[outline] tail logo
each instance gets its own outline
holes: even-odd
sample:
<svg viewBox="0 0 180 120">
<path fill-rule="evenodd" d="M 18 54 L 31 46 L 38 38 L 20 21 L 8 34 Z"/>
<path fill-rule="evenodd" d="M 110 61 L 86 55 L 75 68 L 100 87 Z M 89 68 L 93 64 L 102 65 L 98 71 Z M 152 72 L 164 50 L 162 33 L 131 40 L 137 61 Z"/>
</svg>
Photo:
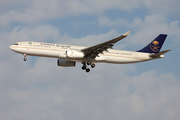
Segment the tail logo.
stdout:
<svg viewBox="0 0 180 120">
<path fill-rule="evenodd" d="M 160 47 L 159 46 L 158 47 L 159 43 L 158 41 L 153 41 L 150 45 L 151 50 L 154 52 L 158 52 Z"/>
</svg>

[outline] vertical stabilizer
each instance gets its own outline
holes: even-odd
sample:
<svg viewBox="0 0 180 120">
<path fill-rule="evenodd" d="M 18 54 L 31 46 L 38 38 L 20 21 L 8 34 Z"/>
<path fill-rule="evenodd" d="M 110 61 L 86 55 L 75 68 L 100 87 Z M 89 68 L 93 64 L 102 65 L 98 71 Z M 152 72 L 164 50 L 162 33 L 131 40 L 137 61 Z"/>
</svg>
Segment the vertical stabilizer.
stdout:
<svg viewBox="0 0 180 120">
<path fill-rule="evenodd" d="M 166 34 L 160 34 L 159 36 L 155 38 L 152 42 L 142 49 L 136 52 L 138 52 L 153 53 L 158 53 L 160 50 L 167 36 Z"/>
</svg>

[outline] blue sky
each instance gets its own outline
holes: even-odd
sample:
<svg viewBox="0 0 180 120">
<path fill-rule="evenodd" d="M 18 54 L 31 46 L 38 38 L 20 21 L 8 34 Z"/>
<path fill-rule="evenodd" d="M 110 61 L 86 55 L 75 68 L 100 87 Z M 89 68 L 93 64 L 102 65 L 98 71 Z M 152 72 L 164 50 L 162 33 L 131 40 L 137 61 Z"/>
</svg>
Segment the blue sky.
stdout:
<svg viewBox="0 0 180 120">
<path fill-rule="evenodd" d="M 1 70 L 0 68 L 0 118 L 8 120 L 30 120 L 34 119 L 45 120 L 55 120 L 59 119 L 68 120 L 97 120 L 102 119 L 107 120 L 111 119 L 116 120 L 136 120 L 147 119 L 145 120 L 159 119 L 170 120 L 168 119 L 180 120 L 179 110 L 180 112 L 180 79 L 179 70 L 180 66 L 179 62 L 180 42 L 180 17 L 179 10 L 180 0 L 136 0 L 132 1 L 128 0 L 82 0 L 33 0 L 29 1 L 23 0 L 7 0 L 5 1 L 0 1 L 0 40 L 1 38 L 0 51 L 1 56 L 0 61 Z M 23 55 L 18 54 L 10 50 L 9 46 L 15 42 L 22 41 L 33 41 L 75 45 L 90 46 L 112 39 L 125 33 L 127 31 L 131 31 L 129 36 L 116 44 L 113 49 L 137 51 L 145 46 L 161 33 L 169 34 L 161 50 L 171 49 L 171 51 L 165 54 L 165 58 L 142 63 L 117 65 L 100 63 L 88 74 L 81 70 L 81 65 L 79 62 L 75 68 L 63 68 L 57 66 L 56 59 L 48 58 L 44 58 L 28 56 L 28 61 L 23 62 Z"/>
</svg>

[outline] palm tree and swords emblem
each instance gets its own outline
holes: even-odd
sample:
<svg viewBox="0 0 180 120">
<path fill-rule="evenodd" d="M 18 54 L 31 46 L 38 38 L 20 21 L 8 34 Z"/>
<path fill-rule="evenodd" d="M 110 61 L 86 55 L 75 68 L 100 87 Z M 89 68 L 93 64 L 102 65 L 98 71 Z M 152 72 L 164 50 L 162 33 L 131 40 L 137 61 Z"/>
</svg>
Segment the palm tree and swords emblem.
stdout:
<svg viewBox="0 0 180 120">
<path fill-rule="evenodd" d="M 153 41 L 150 45 L 151 50 L 155 52 L 158 52 L 160 47 L 159 46 L 158 47 L 159 43 L 158 41 Z"/>
</svg>

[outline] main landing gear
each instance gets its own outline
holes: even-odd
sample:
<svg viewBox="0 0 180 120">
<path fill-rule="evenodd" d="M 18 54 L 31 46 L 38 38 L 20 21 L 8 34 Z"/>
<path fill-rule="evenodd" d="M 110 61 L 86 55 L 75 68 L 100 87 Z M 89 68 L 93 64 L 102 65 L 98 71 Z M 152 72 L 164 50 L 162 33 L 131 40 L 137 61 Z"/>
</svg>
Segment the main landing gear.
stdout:
<svg viewBox="0 0 180 120">
<path fill-rule="evenodd" d="M 24 59 L 22 60 L 27 61 L 26 54 L 24 54 Z"/>
<path fill-rule="evenodd" d="M 87 65 L 91 65 L 92 68 L 94 68 L 95 67 L 95 64 L 90 62 L 89 60 L 87 63 L 82 63 L 84 65 L 82 66 L 82 70 L 86 70 L 87 73 L 90 72 L 90 69 L 89 68 L 87 68 Z M 86 64 L 88 64 L 86 65 Z"/>
</svg>

